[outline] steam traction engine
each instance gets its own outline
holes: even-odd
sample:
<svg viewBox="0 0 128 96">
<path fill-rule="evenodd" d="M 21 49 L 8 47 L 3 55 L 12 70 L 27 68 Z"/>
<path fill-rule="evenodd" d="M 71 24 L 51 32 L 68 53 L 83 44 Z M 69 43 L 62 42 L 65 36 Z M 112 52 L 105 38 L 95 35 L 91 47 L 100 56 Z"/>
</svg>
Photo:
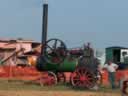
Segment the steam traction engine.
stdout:
<svg viewBox="0 0 128 96">
<path fill-rule="evenodd" d="M 63 73 L 66 72 L 70 72 L 71 74 L 70 80 L 72 85 L 74 86 L 81 87 L 91 88 L 92 87 L 97 83 L 98 77 L 98 70 L 97 72 L 98 63 L 97 59 L 92 55 L 93 50 L 88 47 L 84 49 L 85 53 L 83 51 L 79 58 L 74 55 L 76 54 L 71 54 L 71 51 L 67 51 L 65 44 L 60 40 L 58 39 L 49 39 L 44 46 L 45 50 L 44 49 L 44 54 L 41 54 L 37 61 L 37 66 L 36 66 L 38 70 L 43 71 L 48 71 L 51 75 L 51 71 L 53 76 L 54 76 L 53 80 L 61 80 L 65 81 L 65 77 L 66 78 Z M 59 78 L 56 78 L 56 74 L 57 76 Z M 53 82 L 58 82 L 56 81 L 55 81 Z"/>
<path fill-rule="evenodd" d="M 97 72 L 98 74 L 97 67 L 98 63 L 96 57 L 95 59 L 93 51 L 89 46 L 89 45 L 84 48 L 84 50 L 78 50 L 82 52 L 81 53 L 80 55 L 76 56 L 69 50 L 67 50 L 67 48 L 63 41 L 62 41 L 58 39 L 51 39 L 47 41 L 47 22 L 48 8 L 48 4 L 45 2 L 43 6 L 44 10 L 43 11 L 43 19 L 42 42 L 42 47 L 40 56 L 38 57 L 36 67 L 39 71 L 46 72 L 46 76 L 45 74 L 42 78 L 42 82 L 47 81 L 47 83 L 52 85 L 57 83 L 57 79 L 59 81 L 64 80 L 65 82 L 64 72 L 69 72 L 71 73 L 70 78 L 71 83 L 73 86 L 80 87 L 92 88 L 97 82 Z"/>
</svg>

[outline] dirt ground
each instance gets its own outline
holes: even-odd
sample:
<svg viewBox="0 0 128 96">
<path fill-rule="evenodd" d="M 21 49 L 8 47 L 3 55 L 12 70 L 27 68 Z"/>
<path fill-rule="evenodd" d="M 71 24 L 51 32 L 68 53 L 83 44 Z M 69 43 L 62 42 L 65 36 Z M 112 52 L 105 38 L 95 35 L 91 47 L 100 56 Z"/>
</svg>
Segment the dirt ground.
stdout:
<svg viewBox="0 0 128 96">
<path fill-rule="evenodd" d="M 0 91 L 0 96 L 122 96 L 118 93 L 111 93 L 97 92 L 82 92 L 68 91 L 69 92 L 63 91 L 32 91 L 28 90 L 30 91 Z"/>
</svg>

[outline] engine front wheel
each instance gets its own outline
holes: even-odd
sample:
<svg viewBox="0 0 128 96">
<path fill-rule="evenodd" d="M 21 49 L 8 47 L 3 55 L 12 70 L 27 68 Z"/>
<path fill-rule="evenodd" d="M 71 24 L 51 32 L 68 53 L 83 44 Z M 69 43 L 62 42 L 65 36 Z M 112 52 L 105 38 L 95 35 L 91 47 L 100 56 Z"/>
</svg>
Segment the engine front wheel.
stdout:
<svg viewBox="0 0 128 96">
<path fill-rule="evenodd" d="M 58 84 L 57 83 L 57 79 L 56 75 L 52 72 L 46 72 L 43 74 L 42 75 L 39 80 L 40 84 L 43 85 L 50 86 Z"/>
</svg>

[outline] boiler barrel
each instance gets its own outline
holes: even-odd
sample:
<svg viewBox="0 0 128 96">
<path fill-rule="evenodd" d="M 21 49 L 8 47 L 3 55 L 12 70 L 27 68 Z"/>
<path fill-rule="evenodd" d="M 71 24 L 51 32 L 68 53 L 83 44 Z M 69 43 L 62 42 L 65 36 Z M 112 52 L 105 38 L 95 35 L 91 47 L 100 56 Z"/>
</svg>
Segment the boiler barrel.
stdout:
<svg viewBox="0 0 128 96">
<path fill-rule="evenodd" d="M 65 61 L 60 64 L 51 64 L 43 62 L 43 61 L 42 59 L 40 63 L 36 63 L 40 66 L 38 67 L 41 67 L 41 70 L 44 71 L 51 71 L 64 72 L 73 72 L 75 69 L 77 65 L 77 59 L 72 59 L 72 60 L 69 58 L 67 58 L 64 60 Z"/>
</svg>

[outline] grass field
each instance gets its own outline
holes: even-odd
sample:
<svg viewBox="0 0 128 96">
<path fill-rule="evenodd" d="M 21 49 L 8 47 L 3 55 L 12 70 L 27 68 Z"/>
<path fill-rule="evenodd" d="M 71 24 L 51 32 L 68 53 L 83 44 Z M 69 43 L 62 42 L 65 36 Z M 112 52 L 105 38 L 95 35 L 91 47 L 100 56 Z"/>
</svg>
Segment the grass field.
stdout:
<svg viewBox="0 0 128 96">
<path fill-rule="evenodd" d="M 38 84 L 31 82 L 27 81 L 13 80 L 0 80 L 0 96 L 121 96 L 120 94 L 120 90 L 118 90 L 120 89 L 112 90 L 108 87 L 102 87 L 97 91 L 92 91 L 84 89 L 78 89 L 74 88 L 68 84 L 62 85 L 62 84 L 54 86 L 41 86 Z"/>
</svg>

